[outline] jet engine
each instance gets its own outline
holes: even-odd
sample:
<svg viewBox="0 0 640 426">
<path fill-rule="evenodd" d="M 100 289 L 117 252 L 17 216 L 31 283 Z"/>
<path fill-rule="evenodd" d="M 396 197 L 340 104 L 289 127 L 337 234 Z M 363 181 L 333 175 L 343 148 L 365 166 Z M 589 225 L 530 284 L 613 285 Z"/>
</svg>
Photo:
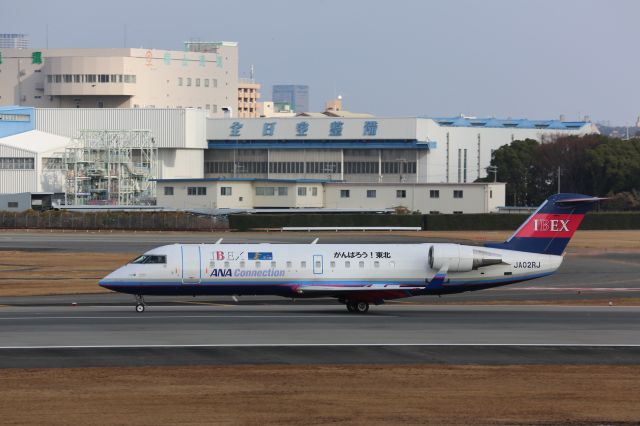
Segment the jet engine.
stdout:
<svg viewBox="0 0 640 426">
<path fill-rule="evenodd" d="M 501 256 L 494 253 L 487 252 L 477 248 L 456 244 L 439 244 L 430 247 L 428 258 L 430 269 L 439 270 L 444 266 L 448 266 L 447 271 L 452 272 L 468 272 L 486 266 L 495 265 L 503 263 Z"/>
</svg>

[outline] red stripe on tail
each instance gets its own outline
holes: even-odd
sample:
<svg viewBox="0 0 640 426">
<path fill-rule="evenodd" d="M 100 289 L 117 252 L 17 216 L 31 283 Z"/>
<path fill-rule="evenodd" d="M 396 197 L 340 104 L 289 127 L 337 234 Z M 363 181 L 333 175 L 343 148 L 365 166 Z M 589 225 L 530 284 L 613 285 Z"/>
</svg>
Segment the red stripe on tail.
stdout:
<svg viewBox="0 0 640 426">
<path fill-rule="evenodd" d="M 551 214 L 539 213 L 532 217 L 520 230 L 514 237 L 533 238 L 571 238 L 574 233 L 578 228 L 584 217 L 584 214 Z"/>
</svg>

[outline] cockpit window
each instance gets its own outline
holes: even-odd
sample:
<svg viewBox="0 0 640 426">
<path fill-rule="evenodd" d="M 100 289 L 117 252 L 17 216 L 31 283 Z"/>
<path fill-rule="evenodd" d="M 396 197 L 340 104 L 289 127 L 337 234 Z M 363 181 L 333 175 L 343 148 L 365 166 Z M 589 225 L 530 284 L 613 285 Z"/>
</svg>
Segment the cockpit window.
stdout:
<svg viewBox="0 0 640 426">
<path fill-rule="evenodd" d="M 166 264 L 166 256 L 162 255 L 142 255 L 132 261 L 131 263 L 136 264 Z"/>
</svg>

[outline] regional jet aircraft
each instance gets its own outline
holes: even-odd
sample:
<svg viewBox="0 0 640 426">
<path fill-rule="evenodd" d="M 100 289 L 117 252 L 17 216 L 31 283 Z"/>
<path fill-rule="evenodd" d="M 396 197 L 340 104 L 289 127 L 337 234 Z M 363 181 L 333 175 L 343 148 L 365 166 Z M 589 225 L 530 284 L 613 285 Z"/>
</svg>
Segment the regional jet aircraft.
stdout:
<svg viewBox="0 0 640 426">
<path fill-rule="evenodd" d="M 291 298 L 332 297 L 345 304 L 349 312 L 366 313 L 371 303 L 380 304 L 387 300 L 420 295 L 441 295 L 472 291 L 516 283 L 550 275 L 560 267 L 564 250 L 586 213 L 600 198 L 576 194 L 557 194 L 549 198 L 504 242 L 474 246 L 445 243 L 395 244 L 220 244 L 173 244 L 152 249 L 102 279 L 98 285 L 111 290 L 135 295 L 137 313 L 145 310 L 144 295 L 275 295 Z"/>
</svg>

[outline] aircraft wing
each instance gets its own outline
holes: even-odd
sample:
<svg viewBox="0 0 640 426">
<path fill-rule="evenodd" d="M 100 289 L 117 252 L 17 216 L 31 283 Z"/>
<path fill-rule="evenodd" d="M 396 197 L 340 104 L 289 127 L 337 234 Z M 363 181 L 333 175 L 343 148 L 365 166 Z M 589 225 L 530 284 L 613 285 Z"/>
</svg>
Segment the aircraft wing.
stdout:
<svg viewBox="0 0 640 426">
<path fill-rule="evenodd" d="M 304 285 L 297 288 L 297 293 L 331 292 L 340 293 L 359 292 L 366 291 L 364 292 L 384 291 L 407 290 L 417 290 L 424 289 L 424 286 L 405 285 L 397 284 L 376 284 L 354 285 L 340 286 L 330 285 L 317 284 L 313 285 Z"/>
</svg>

